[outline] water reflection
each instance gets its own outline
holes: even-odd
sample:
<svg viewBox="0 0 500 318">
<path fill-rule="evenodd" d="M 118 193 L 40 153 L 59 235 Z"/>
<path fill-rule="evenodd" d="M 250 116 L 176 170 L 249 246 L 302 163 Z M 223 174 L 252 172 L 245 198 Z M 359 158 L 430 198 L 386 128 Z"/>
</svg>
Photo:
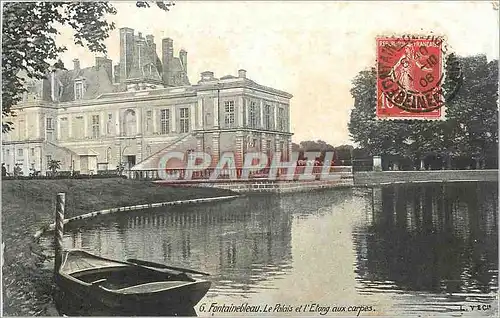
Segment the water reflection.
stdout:
<svg viewBox="0 0 500 318">
<path fill-rule="evenodd" d="M 258 305 L 269 302 L 297 305 L 313 302 L 322 304 L 371 305 L 381 314 L 392 315 L 400 314 L 395 310 L 402 307 L 402 313 L 457 312 L 462 301 L 491 302 L 491 295 L 497 292 L 498 274 L 497 184 L 470 184 L 401 185 L 370 189 L 332 190 L 282 196 L 270 195 L 243 197 L 230 202 L 186 207 L 165 208 L 106 216 L 90 221 L 80 222 L 65 229 L 64 245 L 68 248 L 81 248 L 106 257 L 120 259 L 137 258 L 211 273 L 212 288 L 202 302 L 210 302 Z"/>
<path fill-rule="evenodd" d="M 367 209 L 370 219 L 367 225 L 356 229 L 353 238 L 357 254 L 356 271 L 361 282 L 360 293 L 373 293 L 390 290 L 420 291 L 458 296 L 455 300 L 471 299 L 477 295 L 481 301 L 483 294 L 497 293 L 498 277 L 498 268 L 497 185 L 485 183 L 464 184 L 398 185 L 372 189 L 368 196 L 371 200 L 371 207 Z"/>
<path fill-rule="evenodd" d="M 210 292 L 219 293 L 250 293 L 256 290 L 270 288 L 259 282 L 279 278 L 290 271 L 292 258 L 291 243 L 292 211 L 299 218 L 314 214 L 321 214 L 321 210 L 337 201 L 339 197 L 331 197 L 318 193 L 305 198 L 283 197 L 268 195 L 248 197 L 221 204 L 186 207 L 162 208 L 117 215 L 104 216 L 98 221 L 80 222 L 71 227 L 66 227 L 64 242 L 66 248 L 80 248 L 112 258 L 125 259 L 130 257 L 192 268 L 212 274 L 213 287 Z"/>
<path fill-rule="evenodd" d="M 96 302 L 90 303 L 86 300 L 78 298 L 73 295 L 67 294 L 56 288 L 54 295 L 56 309 L 61 315 L 68 316 L 148 316 L 152 317 L 157 316 L 197 316 L 196 310 L 193 308 L 174 308 L 159 304 L 138 310 L 127 311 L 121 310 L 112 310 L 108 307 L 105 307 Z"/>
</svg>

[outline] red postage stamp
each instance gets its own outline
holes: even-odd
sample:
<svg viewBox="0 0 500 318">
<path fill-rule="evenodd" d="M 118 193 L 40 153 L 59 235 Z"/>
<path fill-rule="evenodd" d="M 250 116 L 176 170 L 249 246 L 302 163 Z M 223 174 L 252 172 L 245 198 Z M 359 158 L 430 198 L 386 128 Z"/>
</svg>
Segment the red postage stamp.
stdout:
<svg viewBox="0 0 500 318">
<path fill-rule="evenodd" d="M 376 115 L 378 119 L 413 119 L 428 120 L 443 119 L 445 99 L 442 86 L 443 82 L 443 58 L 442 41 L 434 37 L 405 36 L 398 38 L 380 37 L 376 39 L 377 49 L 377 100 Z"/>
</svg>

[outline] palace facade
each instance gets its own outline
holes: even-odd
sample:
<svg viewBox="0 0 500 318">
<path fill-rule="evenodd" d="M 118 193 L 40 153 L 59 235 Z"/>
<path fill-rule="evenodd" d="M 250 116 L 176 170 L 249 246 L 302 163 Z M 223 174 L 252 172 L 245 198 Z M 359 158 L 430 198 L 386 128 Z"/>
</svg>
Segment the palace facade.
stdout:
<svg viewBox="0 0 500 318">
<path fill-rule="evenodd" d="M 3 160 L 8 172 L 12 173 L 15 166 L 19 166 L 25 176 L 32 170 L 46 173 L 50 160 L 59 160 L 63 171 L 77 171 L 82 174 L 93 174 L 106 170 L 115 170 L 120 163 L 124 163 L 127 169 L 141 170 L 156 169 L 159 158 L 167 151 L 206 151 L 215 161 L 224 152 L 233 151 L 238 165 L 242 164 L 242 157 L 247 151 L 282 152 L 286 159 L 291 151 L 290 112 L 290 101 L 292 97 L 289 93 L 258 84 L 248 78 L 245 70 L 239 70 L 237 74 L 216 78 L 213 72 L 204 71 L 196 84 L 191 84 L 187 75 L 187 51 L 180 50 L 178 57 L 174 57 L 173 42 L 170 38 L 163 39 L 161 58 L 157 53 L 153 35 L 144 36 L 129 28 L 121 28 L 120 33 L 120 62 L 114 66 L 110 59 L 97 56 L 93 67 L 80 68 L 79 60 L 75 58 L 72 70 L 58 70 L 50 73 L 45 80 L 28 82 L 28 92 L 24 94 L 23 101 L 14 107 L 15 116 L 5 119 L 14 123 L 14 130 L 3 134 L 2 147 Z"/>
</svg>

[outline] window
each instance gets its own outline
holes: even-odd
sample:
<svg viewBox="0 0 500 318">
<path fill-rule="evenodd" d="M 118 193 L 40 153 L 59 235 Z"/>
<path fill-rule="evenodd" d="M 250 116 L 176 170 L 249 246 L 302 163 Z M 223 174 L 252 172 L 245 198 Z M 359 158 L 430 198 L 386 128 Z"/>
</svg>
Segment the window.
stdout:
<svg viewBox="0 0 500 318">
<path fill-rule="evenodd" d="M 267 145 L 267 150 L 270 151 L 274 151 L 274 149 L 272 148 L 274 148 L 272 144 L 272 140 L 270 139 L 269 139 L 266 141 Z"/>
<path fill-rule="evenodd" d="M 26 135 L 26 121 L 24 119 L 24 115 L 22 119 L 21 117 L 19 120 L 18 139 L 21 140 L 25 139 Z"/>
<path fill-rule="evenodd" d="M 50 163 L 52 160 L 52 159 L 51 155 L 47 155 L 46 158 L 47 164 L 47 168 L 48 168 Z"/>
<path fill-rule="evenodd" d="M 73 130 L 72 137 L 76 139 L 80 139 L 84 137 L 84 120 L 83 116 L 78 116 L 74 118 L 74 119 L 72 127 Z"/>
<path fill-rule="evenodd" d="M 188 161 L 194 161 L 195 159 L 194 152 L 196 151 L 193 149 L 188 149 L 187 152 Z"/>
<path fill-rule="evenodd" d="M 46 117 L 46 130 L 53 130 L 53 122 L 52 118 L 48 117 L 47 119 Z"/>
<path fill-rule="evenodd" d="M 31 148 L 31 157 L 34 157 L 35 155 L 35 148 Z"/>
<path fill-rule="evenodd" d="M 163 134 L 168 134 L 170 131 L 170 110 L 168 109 L 162 109 L 160 112 L 160 129 L 161 127 L 160 133 Z"/>
<path fill-rule="evenodd" d="M 92 138 L 98 138 L 100 135 L 99 115 L 92 115 Z"/>
<path fill-rule="evenodd" d="M 31 163 L 31 169 L 34 170 L 35 170 L 35 163 Z"/>
<path fill-rule="evenodd" d="M 151 134 L 153 130 L 152 123 L 152 112 L 153 111 L 150 110 L 146 111 L 146 133 Z"/>
<path fill-rule="evenodd" d="M 272 124 L 271 125 L 273 117 L 271 113 L 271 105 L 267 104 L 264 107 L 264 115 L 263 122 L 264 120 L 263 126 L 264 124 L 264 129 L 270 130 L 273 129 Z"/>
<path fill-rule="evenodd" d="M 225 126 L 228 127 L 232 127 L 234 126 L 235 118 L 235 110 L 234 101 L 226 101 L 224 102 L 224 106 L 225 116 L 224 114 Z"/>
<path fill-rule="evenodd" d="M 6 151 L 6 156 L 9 157 L 10 155 L 10 151 L 8 148 Z"/>
<path fill-rule="evenodd" d="M 60 128 L 59 135 L 62 140 L 67 139 L 69 135 L 68 117 L 63 117 L 61 118 L 60 119 Z"/>
<path fill-rule="evenodd" d="M 286 131 L 286 123 L 285 112 L 284 108 L 280 107 L 278 109 L 278 114 L 277 118 L 278 122 L 278 130 L 282 131 Z"/>
<path fill-rule="evenodd" d="M 261 148 L 259 146 L 259 140 L 255 138 L 252 140 L 252 147 L 254 147 L 257 149 Z"/>
<path fill-rule="evenodd" d="M 126 136 L 134 136 L 138 133 L 137 130 L 137 124 L 136 111 L 132 109 L 127 109 L 124 114 L 123 130 L 122 134 Z"/>
<path fill-rule="evenodd" d="M 112 113 L 108 114 L 108 120 L 112 120 L 112 114 L 110 114 Z"/>
<path fill-rule="evenodd" d="M 23 157 L 23 149 L 18 149 L 18 157 Z"/>
<path fill-rule="evenodd" d="M 83 87 L 83 82 L 79 81 L 80 82 L 75 82 L 75 100 L 81 100 L 83 97 L 84 92 Z"/>
<path fill-rule="evenodd" d="M 255 101 L 251 101 L 249 107 L 249 116 L 248 121 L 249 127 L 256 127 L 257 125 L 257 108 L 256 103 Z"/>
<path fill-rule="evenodd" d="M 180 108 L 180 131 L 181 133 L 185 133 L 189 132 L 189 108 Z"/>
</svg>

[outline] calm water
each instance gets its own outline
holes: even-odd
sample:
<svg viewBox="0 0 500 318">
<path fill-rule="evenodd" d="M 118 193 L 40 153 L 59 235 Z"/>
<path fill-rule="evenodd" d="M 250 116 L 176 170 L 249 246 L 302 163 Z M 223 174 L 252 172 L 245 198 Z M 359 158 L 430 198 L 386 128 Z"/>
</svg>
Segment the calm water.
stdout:
<svg viewBox="0 0 500 318">
<path fill-rule="evenodd" d="M 120 259 L 135 258 L 195 269 L 211 273 L 212 288 L 195 309 L 198 316 L 211 315 L 210 304 L 227 305 L 273 306 L 272 315 L 298 313 L 286 311 L 291 307 L 310 305 L 304 315 L 334 314 L 357 315 L 351 312 L 332 312 L 334 307 L 371 306 L 373 311 L 360 315 L 442 314 L 447 315 L 495 315 L 498 278 L 498 189 L 496 183 L 468 184 L 389 185 L 383 188 L 323 191 L 318 193 L 281 196 L 268 195 L 242 198 L 226 203 L 183 208 L 165 208 L 104 217 L 98 220 L 67 227 L 64 243 L 67 248 L 81 248 L 107 257 Z M 483 310 L 471 309 L 471 305 L 480 305 Z M 50 244 L 47 238 L 43 244 Z"/>
</svg>

